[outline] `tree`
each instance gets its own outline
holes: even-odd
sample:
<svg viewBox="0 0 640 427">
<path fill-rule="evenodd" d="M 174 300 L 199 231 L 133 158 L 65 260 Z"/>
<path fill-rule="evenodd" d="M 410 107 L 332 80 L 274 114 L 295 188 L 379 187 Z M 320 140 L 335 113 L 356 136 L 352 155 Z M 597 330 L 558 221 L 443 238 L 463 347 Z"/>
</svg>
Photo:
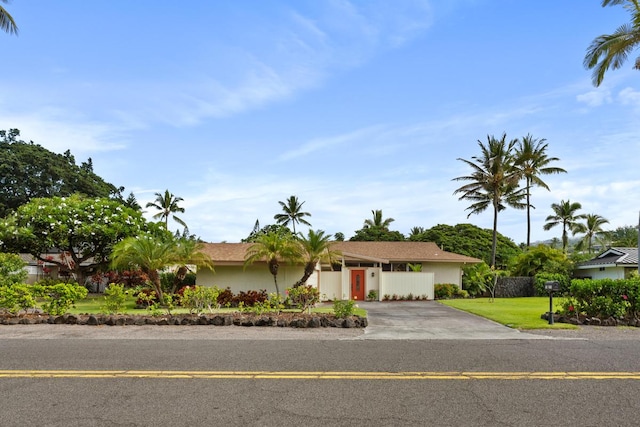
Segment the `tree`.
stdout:
<svg viewBox="0 0 640 427">
<path fill-rule="evenodd" d="M 340 232 L 336 232 L 334 235 L 334 240 L 337 241 L 344 241 L 345 238 L 344 233 Z"/>
<path fill-rule="evenodd" d="M 624 227 L 619 227 L 614 230 L 603 233 L 603 239 L 608 246 L 627 247 L 638 247 L 638 231 L 637 227 L 633 226 L 622 226 Z"/>
<path fill-rule="evenodd" d="M 340 254 L 338 251 L 331 250 L 331 244 L 330 235 L 326 235 L 323 230 L 313 231 L 315 230 L 309 229 L 307 236 L 300 234 L 298 239 L 301 247 L 305 264 L 303 277 L 292 286 L 296 287 L 304 285 L 309 278 L 313 273 L 318 262 L 326 262 L 332 265 Z"/>
<path fill-rule="evenodd" d="M 112 267 L 119 270 L 133 269 L 138 268 L 148 276 L 156 294 L 160 304 L 164 304 L 164 295 L 162 289 L 159 270 L 175 263 L 177 259 L 175 252 L 176 248 L 176 243 L 171 237 L 165 236 L 161 237 L 150 235 L 143 235 L 141 236 L 129 237 L 121 241 L 113 247 L 113 251 L 110 255 L 111 263 Z"/>
<path fill-rule="evenodd" d="M 183 199 L 183 198 L 175 196 L 166 189 L 164 194 L 160 193 L 155 193 L 156 198 L 154 202 L 148 202 L 146 205 L 147 208 L 152 207 L 160 211 L 152 217 L 155 219 L 159 219 L 164 222 L 165 227 L 168 231 L 168 220 L 171 215 L 175 221 L 186 228 L 187 226 L 185 222 L 174 214 L 177 212 L 182 214 L 186 210 L 178 205 Z"/>
<path fill-rule="evenodd" d="M 380 229 L 388 230 L 390 224 L 396 220 L 393 218 L 389 218 L 383 219 L 382 210 L 372 210 L 372 219 L 366 219 L 364 222 L 363 228 L 382 228 Z"/>
<path fill-rule="evenodd" d="M 405 236 L 398 231 L 392 231 L 382 227 L 375 226 L 373 227 L 365 227 L 359 230 L 356 230 L 354 235 L 348 240 L 353 241 L 405 241 Z"/>
<path fill-rule="evenodd" d="M 545 139 L 535 139 L 530 134 L 518 141 L 515 157 L 515 163 L 525 181 L 526 185 L 527 235 L 526 247 L 530 247 L 531 224 L 530 209 L 534 207 L 530 203 L 531 187 L 535 186 L 550 190 L 548 186 L 539 176 L 544 175 L 566 173 L 565 169 L 550 166 L 551 163 L 560 160 L 555 157 L 548 157 L 546 153 L 548 145 Z"/>
<path fill-rule="evenodd" d="M 510 264 L 510 272 L 512 276 L 533 277 L 540 273 L 552 273 L 569 274 L 572 270 L 572 263 L 567 257 L 565 253 L 560 250 L 544 245 L 540 245 L 531 248 L 514 258 Z"/>
<path fill-rule="evenodd" d="M 418 241 L 434 242 L 444 250 L 476 258 L 481 259 L 488 265 L 491 261 L 491 256 L 492 240 L 493 234 L 491 229 L 484 229 L 471 224 L 458 224 L 454 226 L 444 224 L 440 224 L 428 229 L 418 235 L 412 236 L 409 240 Z M 497 232 L 496 257 L 496 266 L 501 267 L 507 266 L 511 259 L 519 255 L 522 251 L 512 240 Z"/>
<path fill-rule="evenodd" d="M 578 248 L 582 249 L 586 244 L 588 253 L 592 253 L 593 238 L 604 231 L 602 228 L 603 225 L 609 223 L 607 219 L 597 214 L 586 214 L 585 217 L 585 224 L 578 224 L 576 227 L 576 231 L 581 233 L 585 233 L 585 235 L 579 244 Z"/>
<path fill-rule="evenodd" d="M 560 225 L 562 226 L 562 248 L 564 253 L 567 253 L 568 241 L 568 231 L 571 231 L 574 235 L 580 229 L 579 220 L 584 219 L 586 216 L 582 214 L 576 214 L 576 212 L 582 208 L 581 204 L 577 202 L 572 203 L 568 200 L 566 201 L 562 200 L 559 204 L 553 203 L 551 207 L 555 214 L 547 216 L 545 225 L 543 227 L 544 230 L 549 230 L 554 227 Z"/>
<path fill-rule="evenodd" d="M 261 228 L 258 221 L 257 219 L 252 231 L 247 238 L 241 240 L 241 242 L 246 243 L 253 243 L 257 240 L 259 236 L 271 233 L 275 233 L 289 236 L 289 238 L 294 238 L 292 231 L 287 227 L 283 225 L 275 224 L 269 224 Z"/>
<path fill-rule="evenodd" d="M 16 24 L 12 16 L 8 13 L 4 7 L 0 5 L 0 29 L 10 34 L 18 34 L 18 29 Z M 8 3 L 8 0 L 0 0 L 3 3 Z"/>
<path fill-rule="evenodd" d="M 0 252 L 0 288 L 4 286 L 10 286 L 26 282 L 28 275 L 27 270 L 25 270 L 26 263 L 18 254 L 4 253 Z"/>
<path fill-rule="evenodd" d="M 486 145 L 479 140 L 477 141 L 481 151 L 480 156 L 473 156 L 471 160 L 457 158 L 472 168 L 470 175 L 454 178 L 453 181 L 471 181 L 456 190 L 454 194 L 462 194 L 458 200 L 468 200 L 473 203 L 466 210 L 470 211 L 468 216 L 481 213 L 491 206 L 493 210 L 493 232 L 491 258 L 490 266 L 495 269 L 496 261 L 497 231 L 498 213 L 510 206 L 521 210 L 526 206 L 522 202 L 524 195 L 524 189 L 517 187 L 521 177 L 520 172 L 515 165 L 513 153 L 517 140 L 507 141 L 505 132 L 499 140 L 492 136 L 488 136 Z"/>
<path fill-rule="evenodd" d="M 190 266 L 195 266 L 198 268 L 207 268 L 211 270 L 214 270 L 212 258 L 204 251 L 204 243 L 201 242 L 194 238 L 183 238 L 185 237 L 176 239 L 176 247 L 174 250 L 174 254 L 176 258 L 174 262 L 177 264 L 177 269 L 175 275 L 172 292 L 176 292 L 178 286 L 186 277 L 190 270 Z"/>
<path fill-rule="evenodd" d="M 622 5 L 631 15 L 631 19 L 630 23 L 621 25 L 611 34 L 600 35 L 594 39 L 588 48 L 584 60 L 584 66 L 588 69 L 593 69 L 592 80 L 594 86 L 598 87 L 602 83 L 605 73 L 610 69 L 614 70 L 620 68 L 625 62 L 629 54 L 639 46 L 640 42 L 640 2 L 637 0 L 602 0 L 602 6 Z M 635 60 L 633 69 L 640 69 L 640 57 Z"/>
<path fill-rule="evenodd" d="M 412 227 L 409 233 L 409 239 L 412 240 L 415 238 L 416 238 L 425 232 L 425 231 L 424 227 L 416 226 L 414 227 Z"/>
<path fill-rule="evenodd" d="M 34 198 L 59 197 L 66 197 L 78 193 L 92 197 L 121 199 L 121 192 L 124 188 L 118 188 L 104 180 L 93 172 L 93 165 L 91 159 L 77 166 L 74 156 L 68 150 L 63 154 L 54 153 L 32 142 L 27 143 L 18 139 L 20 134 L 19 129 L 11 129 L 8 131 L 0 130 L 0 196 L 0 217 L 3 217 Z"/>
<path fill-rule="evenodd" d="M 299 203 L 297 196 L 291 195 L 286 201 L 286 203 L 281 201 L 278 202 L 282 208 L 284 213 L 274 215 L 274 218 L 278 224 L 288 226 L 291 222 L 293 234 L 296 234 L 296 223 L 300 223 L 308 226 L 312 225 L 303 217 L 311 217 L 310 213 L 301 211 L 302 205 L 306 202 Z"/>
<path fill-rule="evenodd" d="M 83 284 L 87 273 L 94 270 L 100 270 L 107 266 L 109 256 L 114 245 L 124 238 L 156 230 L 146 223 L 140 212 L 126 207 L 114 200 L 86 198 L 79 195 L 75 195 L 67 198 L 59 197 L 33 199 L 28 203 L 19 207 L 14 213 L 0 221 L 0 240 L 4 248 L 12 252 L 27 252 L 39 260 L 56 264 L 63 269 L 71 271 L 79 283 Z M 60 253 L 60 257 L 46 258 L 52 250 Z"/>
<path fill-rule="evenodd" d="M 295 262 L 301 260 L 300 246 L 290 234 L 272 232 L 259 235 L 247 251 L 245 259 L 245 267 L 252 264 L 257 261 L 266 261 L 270 273 L 273 275 L 276 292 L 279 296 L 279 289 L 277 279 L 280 263 L 281 261 L 288 262 Z"/>
</svg>

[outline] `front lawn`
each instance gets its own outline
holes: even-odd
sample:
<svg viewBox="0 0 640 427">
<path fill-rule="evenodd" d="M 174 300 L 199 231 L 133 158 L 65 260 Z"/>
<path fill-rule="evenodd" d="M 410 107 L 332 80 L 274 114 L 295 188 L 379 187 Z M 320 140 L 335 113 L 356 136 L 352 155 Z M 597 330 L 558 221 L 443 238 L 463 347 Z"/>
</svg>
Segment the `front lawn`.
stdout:
<svg viewBox="0 0 640 427">
<path fill-rule="evenodd" d="M 578 326 L 562 323 L 557 323 L 549 326 L 548 321 L 541 319 L 541 315 L 549 311 L 549 298 L 545 297 L 524 297 L 522 298 L 497 298 L 492 302 L 487 298 L 463 299 L 437 300 L 442 304 L 484 317 L 513 328 L 522 329 L 576 329 Z"/>
</svg>

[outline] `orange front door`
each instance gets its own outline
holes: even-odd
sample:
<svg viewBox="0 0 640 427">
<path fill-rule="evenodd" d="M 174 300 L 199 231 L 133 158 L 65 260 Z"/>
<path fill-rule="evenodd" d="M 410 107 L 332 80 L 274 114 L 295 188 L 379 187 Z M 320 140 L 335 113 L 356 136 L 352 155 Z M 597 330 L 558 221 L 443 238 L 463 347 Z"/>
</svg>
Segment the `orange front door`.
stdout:
<svg viewBox="0 0 640 427">
<path fill-rule="evenodd" d="M 365 270 L 351 270 L 351 298 L 354 300 L 358 300 L 363 301 L 365 298 Z"/>
</svg>

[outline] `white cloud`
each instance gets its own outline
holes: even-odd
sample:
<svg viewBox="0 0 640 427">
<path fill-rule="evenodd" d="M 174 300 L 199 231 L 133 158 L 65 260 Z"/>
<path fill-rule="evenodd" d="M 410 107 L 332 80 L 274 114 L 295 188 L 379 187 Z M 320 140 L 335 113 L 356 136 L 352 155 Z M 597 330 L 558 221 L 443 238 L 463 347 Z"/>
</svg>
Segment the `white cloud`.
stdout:
<svg viewBox="0 0 640 427">
<path fill-rule="evenodd" d="M 590 91 L 586 93 L 580 94 L 575 97 L 577 101 L 585 104 L 590 107 L 596 107 L 600 106 L 604 104 L 609 104 L 613 102 L 613 97 L 612 99 L 611 92 L 607 89 L 596 90 Z"/>
<path fill-rule="evenodd" d="M 628 87 L 618 92 L 618 99 L 623 105 L 627 105 L 640 106 L 640 91 L 637 91 L 630 87 Z"/>
</svg>

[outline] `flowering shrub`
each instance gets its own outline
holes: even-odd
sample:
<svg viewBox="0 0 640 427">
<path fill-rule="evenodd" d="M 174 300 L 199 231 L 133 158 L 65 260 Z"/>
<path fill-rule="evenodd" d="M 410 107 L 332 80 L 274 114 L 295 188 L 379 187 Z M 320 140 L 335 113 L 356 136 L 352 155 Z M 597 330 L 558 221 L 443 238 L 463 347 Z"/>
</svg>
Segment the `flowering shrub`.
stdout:
<svg viewBox="0 0 640 427">
<path fill-rule="evenodd" d="M 182 306 L 189 309 L 190 313 L 202 313 L 206 307 L 211 313 L 215 309 L 219 309 L 218 297 L 221 291 L 216 287 L 209 287 L 199 286 L 187 286 L 181 289 L 182 293 L 180 300 Z"/>
<path fill-rule="evenodd" d="M 308 285 L 303 285 L 295 287 L 287 289 L 287 293 L 292 305 L 293 305 L 302 311 L 308 310 L 310 312 L 311 308 L 318 302 L 320 298 L 320 294 L 318 289 L 312 286 Z"/>
<path fill-rule="evenodd" d="M 640 314 L 640 278 L 631 278 L 629 279 L 602 279 L 598 280 L 582 279 L 576 279 L 572 280 L 568 296 L 561 304 L 560 313 L 576 315 L 582 314 L 591 317 L 615 317 L 619 318 L 626 317 L 635 318 Z"/>
</svg>

